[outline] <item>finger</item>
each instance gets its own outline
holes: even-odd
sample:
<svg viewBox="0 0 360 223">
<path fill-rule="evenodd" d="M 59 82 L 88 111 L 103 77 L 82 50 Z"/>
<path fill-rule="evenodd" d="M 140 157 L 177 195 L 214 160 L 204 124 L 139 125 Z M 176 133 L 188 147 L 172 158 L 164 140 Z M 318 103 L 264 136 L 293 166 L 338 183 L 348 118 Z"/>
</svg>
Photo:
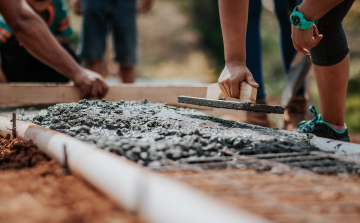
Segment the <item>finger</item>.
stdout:
<svg viewBox="0 0 360 223">
<path fill-rule="evenodd" d="M 98 97 L 98 86 L 96 85 L 98 85 L 96 81 L 91 87 L 91 96 L 94 97 Z"/>
<path fill-rule="evenodd" d="M 81 87 L 82 91 L 81 98 L 83 99 L 87 99 L 89 95 L 90 91 L 91 90 L 89 86 L 85 85 L 84 85 L 82 86 Z"/>
<path fill-rule="evenodd" d="M 102 98 L 104 94 L 104 91 L 102 83 L 100 82 L 101 83 L 97 84 L 97 96 L 98 98 Z"/>
<path fill-rule="evenodd" d="M 226 95 L 231 97 L 230 90 L 230 85 L 228 83 L 229 80 L 226 80 L 223 84 L 223 89 L 222 90 L 225 95 L 226 93 Z"/>
<path fill-rule="evenodd" d="M 103 96 L 106 96 L 107 92 L 108 94 L 109 89 L 108 85 L 104 82 L 102 82 L 103 94 Z"/>
<path fill-rule="evenodd" d="M 231 82 L 229 79 L 228 82 L 226 84 L 226 96 L 227 94 L 230 98 L 231 96 Z"/>
<path fill-rule="evenodd" d="M 223 93 L 227 95 L 226 90 L 226 89 L 223 83 L 219 83 L 218 86 L 219 84 L 220 89 Z"/>
<path fill-rule="evenodd" d="M 319 33 L 316 25 L 314 23 L 313 26 L 313 36 L 315 37 L 319 37 Z"/>
<path fill-rule="evenodd" d="M 230 93 L 232 98 L 236 98 L 239 99 L 240 97 L 239 89 L 240 83 L 233 83 L 230 89 L 231 90 Z"/>
<path fill-rule="evenodd" d="M 254 79 L 252 75 L 253 74 L 246 73 L 245 75 L 245 79 L 249 85 L 250 84 L 252 87 L 257 87 L 255 88 L 259 87 L 259 85 Z"/>
<path fill-rule="evenodd" d="M 294 42 L 293 41 L 294 48 L 299 52 L 303 53 L 307 55 L 310 55 L 309 51 L 301 47 Z"/>
<path fill-rule="evenodd" d="M 314 47 L 319 44 L 319 43 L 323 37 L 323 35 L 320 35 L 316 38 L 312 38 L 311 42 L 312 41 L 311 45 L 306 49 L 310 49 Z"/>
<path fill-rule="evenodd" d="M 314 46 L 318 45 L 321 40 L 322 40 L 323 36 L 324 35 L 320 34 L 317 39 L 314 45 Z"/>
<path fill-rule="evenodd" d="M 100 82 L 98 86 L 98 95 L 100 98 L 104 98 L 108 91 L 108 87 L 104 82 Z"/>
<path fill-rule="evenodd" d="M 224 81 L 221 86 L 220 84 L 220 88 L 223 93 L 228 96 L 230 96 L 228 92 L 228 87 Z"/>
</svg>

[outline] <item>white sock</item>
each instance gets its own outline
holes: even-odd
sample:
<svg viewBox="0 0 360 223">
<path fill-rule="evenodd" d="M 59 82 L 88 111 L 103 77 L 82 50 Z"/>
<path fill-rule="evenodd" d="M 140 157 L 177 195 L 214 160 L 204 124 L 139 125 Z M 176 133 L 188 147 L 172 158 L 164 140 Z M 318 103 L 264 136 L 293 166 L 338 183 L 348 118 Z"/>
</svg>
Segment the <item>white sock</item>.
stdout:
<svg viewBox="0 0 360 223">
<path fill-rule="evenodd" d="M 331 127 L 340 132 L 344 131 L 345 127 L 346 129 L 346 124 L 342 125 L 344 126 L 339 126 L 331 124 L 329 124 Z"/>
</svg>

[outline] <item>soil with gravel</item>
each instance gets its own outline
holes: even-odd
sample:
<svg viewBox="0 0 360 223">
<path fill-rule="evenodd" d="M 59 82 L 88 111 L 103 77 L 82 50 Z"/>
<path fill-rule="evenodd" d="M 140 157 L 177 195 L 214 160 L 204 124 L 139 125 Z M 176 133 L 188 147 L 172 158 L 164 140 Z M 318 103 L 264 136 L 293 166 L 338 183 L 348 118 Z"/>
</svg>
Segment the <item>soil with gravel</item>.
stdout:
<svg viewBox="0 0 360 223">
<path fill-rule="evenodd" d="M 310 135 L 256 126 L 215 118 L 204 114 L 193 109 L 178 108 L 162 104 L 151 104 L 146 99 L 141 102 L 109 102 L 105 100 L 88 101 L 84 99 L 78 103 L 59 104 L 49 107 L 47 111 L 33 119 L 34 123 L 59 131 L 79 139 L 93 144 L 108 151 L 124 156 L 140 164 L 152 167 L 165 165 L 168 159 L 175 161 L 185 158 L 194 157 L 211 157 L 224 156 L 218 149 L 228 148 L 237 151 L 242 151 L 249 155 L 253 154 L 289 152 L 301 150 L 306 151 L 319 150 L 309 144 Z"/>
<path fill-rule="evenodd" d="M 26 222 L 30 223 L 47 222 L 94 222 L 113 222 L 132 223 L 141 222 L 138 218 L 120 208 L 113 202 L 84 181 L 81 177 L 75 174 L 69 175 L 65 174 L 56 161 L 50 158 L 39 150 L 31 143 L 26 143 L 17 139 L 11 139 L 9 134 L 4 137 L 0 135 L 0 222 L 6 222 L 19 223 Z"/>
</svg>

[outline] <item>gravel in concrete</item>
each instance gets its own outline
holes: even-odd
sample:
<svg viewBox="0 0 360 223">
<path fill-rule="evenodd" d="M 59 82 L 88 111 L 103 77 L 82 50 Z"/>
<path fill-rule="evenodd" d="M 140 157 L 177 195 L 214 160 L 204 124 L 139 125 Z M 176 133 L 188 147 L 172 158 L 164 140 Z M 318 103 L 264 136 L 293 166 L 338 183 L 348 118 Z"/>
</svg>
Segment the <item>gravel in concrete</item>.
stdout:
<svg viewBox="0 0 360 223">
<path fill-rule="evenodd" d="M 165 165 L 168 159 L 176 161 L 183 158 L 196 157 L 213 157 L 224 156 L 218 149 L 227 148 L 234 150 L 246 150 L 248 154 L 260 154 L 286 152 L 316 150 L 309 142 L 310 135 L 267 128 L 214 118 L 192 109 L 177 108 L 163 104 L 151 104 L 145 100 L 141 102 L 108 102 L 104 100 L 89 101 L 83 100 L 78 103 L 58 104 L 48 108 L 47 112 L 42 111 L 41 115 L 34 117 L 33 122 L 64 133 L 79 139 L 93 144 L 108 151 L 124 156 L 140 164 L 152 167 Z"/>
</svg>

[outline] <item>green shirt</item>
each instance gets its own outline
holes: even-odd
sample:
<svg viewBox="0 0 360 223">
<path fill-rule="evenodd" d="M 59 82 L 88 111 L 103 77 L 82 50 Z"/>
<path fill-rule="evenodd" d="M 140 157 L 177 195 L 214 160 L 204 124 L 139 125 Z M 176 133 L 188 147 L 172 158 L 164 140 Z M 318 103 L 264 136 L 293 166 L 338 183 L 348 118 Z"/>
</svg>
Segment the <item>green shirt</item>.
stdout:
<svg viewBox="0 0 360 223">
<path fill-rule="evenodd" d="M 73 33 L 67 11 L 67 7 L 63 0 L 52 0 L 52 3 L 48 6 L 47 10 L 49 14 L 49 20 L 45 21 L 49 28 L 52 33 L 56 36 L 68 37 L 72 35 Z M 11 30 L 6 23 L 2 16 L 0 14 L 0 45 L 4 44 L 7 40 L 11 38 L 13 34 Z"/>
</svg>

